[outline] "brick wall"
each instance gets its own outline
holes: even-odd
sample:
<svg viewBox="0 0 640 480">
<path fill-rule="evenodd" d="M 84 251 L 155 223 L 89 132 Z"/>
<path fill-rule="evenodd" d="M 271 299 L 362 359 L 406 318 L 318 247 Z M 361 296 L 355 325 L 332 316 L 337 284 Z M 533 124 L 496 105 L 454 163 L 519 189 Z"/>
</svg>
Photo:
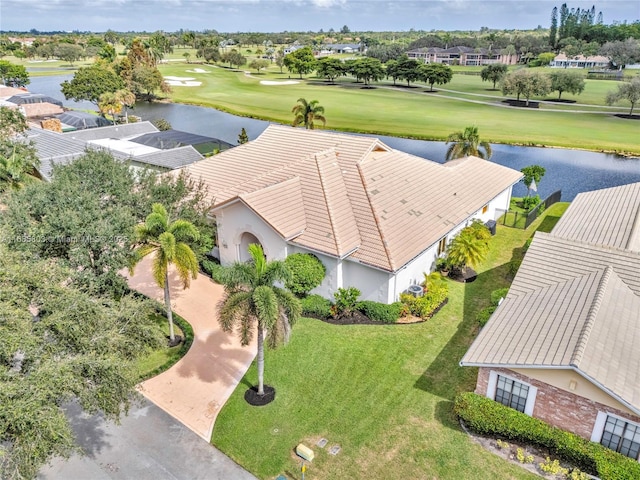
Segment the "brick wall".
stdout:
<svg viewBox="0 0 640 480">
<path fill-rule="evenodd" d="M 587 439 L 591 438 L 592 433 L 598 412 L 609 412 L 639 424 L 640 418 L 621 411 L 567 391 L 525 376 L 507 369 L 489 368 L 480 368 L 475 392 L 486 397 L 490 371 L 501 373 L 534 386 L 538 389 L 535 401 L 533 416 L 559 428 L 570 431 Z"/>
</svg>

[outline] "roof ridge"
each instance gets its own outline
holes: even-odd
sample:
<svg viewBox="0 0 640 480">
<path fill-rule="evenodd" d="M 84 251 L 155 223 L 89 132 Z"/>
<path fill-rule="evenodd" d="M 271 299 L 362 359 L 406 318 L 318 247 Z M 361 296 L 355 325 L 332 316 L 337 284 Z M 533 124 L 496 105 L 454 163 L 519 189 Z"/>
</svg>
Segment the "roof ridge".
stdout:
<svg viewBox="0 0 640 480">
<path fill-rule="evenodd" d="M 392 260 L 387 243 L 385 236 L 381 227 L 381 224 L 377 212 L 371 200 L 368 189 L 368 185 L 365 179 L 361 164 L 357 161 L 356 167 L 362 183 L 366 198 L 372 213 L 376 228 L 379 234 L 388 264 L 393 272 L 395 270 L 395 266 Z"/>
<path fill-rule="evenodd" d="M 555 241 L 559 240 L 565 242 L 571 243 L 577 245 L 583 245 L 591 247 L 599 248 L 599 249 L 628 254 L 640 257 L 640 252 L 638 252 L 624 248 L 609 245 L 594 243 L 567 237 L 561 236 L 553 233 L 553 232 L 536 232 L 536 237 L 540 233 L 544 233 L 544 236 L 541 236 L 541 238 L 547 238 L 551 237 L 555 239 Z"/>
<path fill-rule="evenodd" d="M 634 220 L 629 237 L 625 246 L 626 250 L 631 250 L 631 247 L 636 243 L 640 243 L 640 207 L 636 212 Z"/>
<path fill-rule="evenodd" d="M 326 155 L 332 152 L 337 162 L 337 157 L 335 154 L 335 147 L 331 147 L 323 151 L 316 152 L 313 156 L 319 180 L 321 185 L 321 189 L 328 216 L 333 238 L 332 238 L 335 248 L 336 253 L 340 256 L 342 255 L 339 246 L 337 231 L 329 201 L 323 173 L 318 157 L 320 155 Z"/>
<path fill-rule="evenodd" d="M 596 319 L 609 283 L 610 278 L 615 274 L 611 266 L 607 266 L 604 270 L 603 274 L 597 287 L 596 293 L 587 314 L 586 320 L 580 333 L 576 345 L 575 349 L 569 364 L 579 368 L 582 359 L 594 324 Z"/>
</svg>

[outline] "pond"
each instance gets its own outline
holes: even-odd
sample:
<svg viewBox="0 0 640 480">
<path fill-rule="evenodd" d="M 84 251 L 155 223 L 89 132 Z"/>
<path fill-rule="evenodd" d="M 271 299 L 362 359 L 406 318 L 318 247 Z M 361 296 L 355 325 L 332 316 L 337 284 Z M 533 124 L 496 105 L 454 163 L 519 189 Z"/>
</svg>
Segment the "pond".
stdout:
<svg viewBox="0 0 640 480">
<path fill-rule="evenodd" d="M 538 186 L 538 192 L 543 198 L 557 190 L 562 190 L 562 200 L 571 201 L 578 193 L 636 182 L 640 182 L 640 159 L 631 159 L 612 154 L 566 149 L 529 147 L 493 144 L 491 161 L 519 170 L 527 165 L 540 165 L 546 169 L 546 174 Z M 145 120 L 165 119 L 176 129 L 213 137 L 235 144 L 241 129 L 245 128 L 250 139 L 254 139 L 268 126 L 269 122 L 231 115 L 211 108 L 177 104 L 167 104 L 139 103 L 131 112 Z M 415 140 L 374 135 L 390 147 L 438 162 L 444 162 L 447 146 L 444 142 Z M 72 78 L 71 74 L 46 77 L 33 77 L 28 89 L 35 93 L 42 93 L 60 99 L 64 98 L 60 91 L 60 82 Z M 89 102 L 80 103 L 65 101 L 66 107 L 96 110 L 95 106 Z M 527 190 L 521 183 L 514 187 L 514 196 L 524 196 Z"/>
</svg>

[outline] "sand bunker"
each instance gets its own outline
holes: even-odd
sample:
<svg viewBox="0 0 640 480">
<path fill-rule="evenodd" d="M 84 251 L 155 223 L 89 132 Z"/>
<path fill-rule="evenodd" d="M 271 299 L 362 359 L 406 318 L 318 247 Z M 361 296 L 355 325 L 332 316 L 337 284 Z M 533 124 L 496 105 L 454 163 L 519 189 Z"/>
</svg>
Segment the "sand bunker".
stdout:
<svg viewBox="0 0 640 480">
<path fill-rule="evenodd" d="M 274 81 L 262 80 L 261 79 L 260 84 L 265 85 L 290 85 L 297 84 L 300 82 L 298 81 L 291 80 L 281 81 Z"/>
<path fill-rule="evenodd" d="M 209 71 L 199 68 L 195 68 L 192 70 L 185 70 L 189 73 L 210 73 Z"/>
<path fill-rule="evenodd" d="M 167 76 L 163 77 L 168 85 L 173 86 L 185 86 L 190 87 L 201 86 L 203 82 L 195 81 L 195 78 L 191 77 L 185 77 Z"/>
</svg>

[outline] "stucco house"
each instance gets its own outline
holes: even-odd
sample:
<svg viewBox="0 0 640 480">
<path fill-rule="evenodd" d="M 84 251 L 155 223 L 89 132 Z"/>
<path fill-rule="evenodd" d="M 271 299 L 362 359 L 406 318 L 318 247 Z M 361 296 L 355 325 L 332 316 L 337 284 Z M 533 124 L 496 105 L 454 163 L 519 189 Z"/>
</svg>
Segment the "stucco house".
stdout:
<svg viewBox="0 0 640 480">
<path fill-rule="evenodd" d="M 207 183 L 213 213 L 216 219 L 220 261 L 224 265 L 248 259 L 247 248 L 250 243 L 260 243 L 268 259 L 284 259 L 287 255 L 298 252 L 314 253 L 328 270 L 325 280 L 314 292 L 330 298 L 338 288 L 354 286 L 361 290 L 362 298 L 385 303 L 393 302 L 410 286 L 423 281 L 423 273 L 432 270 L 435 259 L 442 254 L 449 240 L 473 219 L 491 220 L 509 205 L 512 187 L 523 176 L 520 172 L 474 157 L 459 159 L 443 165 L 390 148 L 377 138 L 271 125 L 256 140 L 184 167 L 195 178 Z"/>
<path fill-rule="evenodd" d="M 567 57 L 564 53 L 560 53 L 550 62 L 550 66 L 556 68 L 575 68 L 608 69 L 610 65 L 610 61 L 607 57 L 601 56 L 589 56 L 579 55 L 571 57 Z"/>
<path fill-rule="evenodd" d="M 537 232 L 507 295 L 460 362 L 462 366 L 479 367 L 476 392 L 558 427 L 572 432 L 636 459 L 640 452 L 640 302 L 640 183 L 579 194 L 550 234 Z"/>
</svg>

